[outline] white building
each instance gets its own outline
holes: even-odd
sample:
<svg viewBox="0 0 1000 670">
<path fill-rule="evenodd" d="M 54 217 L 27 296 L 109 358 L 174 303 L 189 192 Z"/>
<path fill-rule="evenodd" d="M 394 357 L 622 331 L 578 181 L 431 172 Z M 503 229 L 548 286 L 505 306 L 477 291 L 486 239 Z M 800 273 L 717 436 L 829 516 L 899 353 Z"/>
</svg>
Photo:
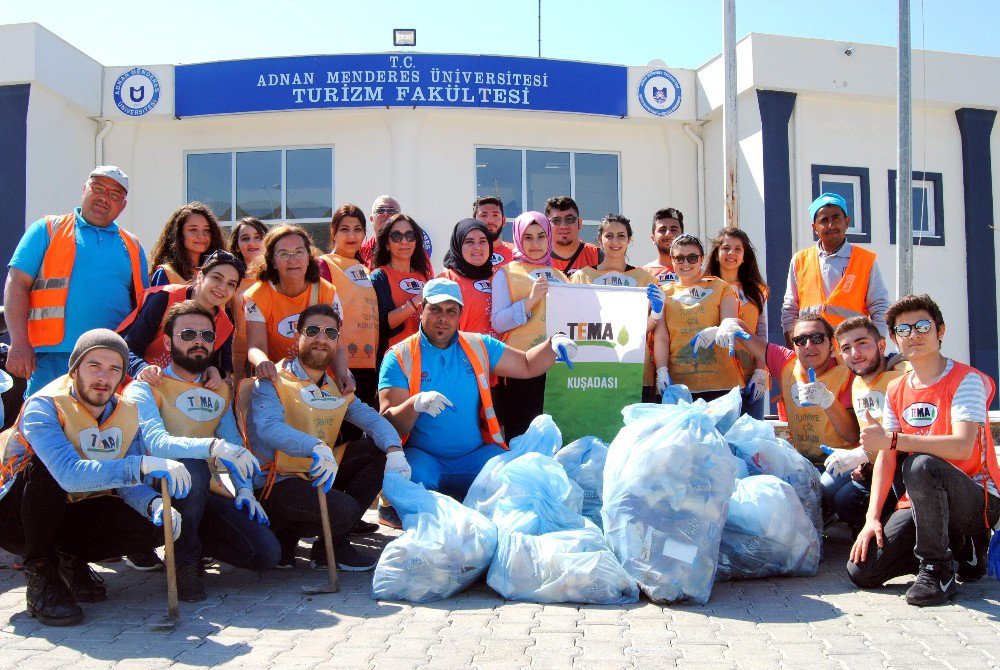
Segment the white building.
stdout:
<svg viewBox="0 0 1000 670">
<path fill-rule="evenodd" d="M 579 201 L 589 238 L 599 217 L 616 210 L 631 218 L 637 237 L 630 257 L 639 265 L 654 256 L 648 233 L 653 211 L 670 205 L 684 211 L 687 230 L 708 239 L 723 225 L 722 57 L 694 70 L 649 66 L 610 66 L 527 58 L 402 53 L 275 58 L 194 65 L 103 66 L 37 24 L 0 26 L 0 201 L 5 229 L 0 251 L 9 260 L 22 227 L 46 213 L 62 213 L 77 205 L 83 178 L 95 163 L 119 164 L 133 179 L 128 206 L 120 221 L 150 247 L 172 211 L 190 199 L 206 200 L 225 224 L 249 212 L 267 220 L 304 223 L 323 240 L 332 209 L 350 201 L 367 211 L 376 195 L 390 193 L 431 233 L 438 267 L 454 222 L 469 215 L 476 195 L 500 194 L 510 219 L 524 209 L 541 209 L 547 196 L 571 194 Z M 753 34 L 738 44 L 740 223 L 754 239 L 772 289 L 772 340 L 780 337 L 777 315 L 791 253 L 813 242 L 806 207 L 820 191 L 837 190 L 850 196 L 855 239 L 878 251 L 881 270 L 894 295 L 894 167 L 896 159 L 895 49 L 827 41 Z M 937 298 L 948 322 L 947 353 L 997 375 L 997 237 L 1000 177 L 990 167 L 1000 147 L 992 132 L 1000 91 L 984 83 L 1000 80 L 1000 59 L 931 52 L 913 52 L 915 289 Z"/>
</svg>

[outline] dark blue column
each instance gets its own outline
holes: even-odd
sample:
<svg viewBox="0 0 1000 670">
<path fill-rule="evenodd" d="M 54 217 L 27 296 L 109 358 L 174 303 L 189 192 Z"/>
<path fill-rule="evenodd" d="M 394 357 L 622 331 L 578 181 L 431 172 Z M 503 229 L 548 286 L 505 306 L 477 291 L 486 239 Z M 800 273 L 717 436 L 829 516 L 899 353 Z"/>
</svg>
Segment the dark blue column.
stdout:
<svg viewBox="0 0 1000 670">
<path fill-rule="evenodd" d="M 0 182 L 0 258 L 3 264 L 2 276 L 6 277 L 6 268 L 24 231 L 26 211 L 26 150 L 27 118 L 30 84 L 0 86 L 0 175 L 4 175 Z"/>
<path fill-rule="evenodd" d="M 997 111 L 963 108 L 955 111 L 961 135 L 965 216 L 970 364 L 997 380 L 999 371 L 998 358 L 996 255 L 995 249 L 993 179 L 992 174 L 991 135 Z M 996 397 L 990 409 L 998 409 Z"/>
<path fill-rule="evenodd" d="M 771 292 L 767 307 L 769 335 L 770 342 L 785 344 L 780 319 L 780 311 L 785 288 L 788 269 L 792 256 L 792 214 L 788 125 L 796 98 L 796 93 L 779 91 L 757 90 L 758 105 L 761 120 L 763 151 L 764 220 L 765 238 L 758 243 L 763 247 L 766 260 L 766 280 Z"/>
</svg>

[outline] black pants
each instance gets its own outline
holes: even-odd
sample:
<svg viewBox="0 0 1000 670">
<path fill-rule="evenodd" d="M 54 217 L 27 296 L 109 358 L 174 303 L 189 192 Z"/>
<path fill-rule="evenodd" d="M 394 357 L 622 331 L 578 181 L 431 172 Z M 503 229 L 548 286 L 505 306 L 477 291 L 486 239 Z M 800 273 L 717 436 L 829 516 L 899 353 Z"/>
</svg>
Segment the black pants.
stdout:
<svg viewBox="0 0 1000 670">
<path fill-rule="evenodd" d="M 326 495 L 329 512 L 331 532 L 335 542 L 345 537 L 372 504 L 381 489 L 385 465 L 385 455 L 369 438 L 348 443 L 332 488 Z M 300 538 L 321 535 L 322 531 L 317 489 L 308 481 L 295 476 L 276 482 L 266 498 L 259 497 L 271 523 L 271 528 L 284 552 L 294 547 Z"/>
<path fill-rule="evenodd" d="M 12 487 L 0 501 L 0 547 L 11 553 L 23 556 L 25 560 L 46 559 L 55 562 L 59 551 L 73 554 L 88 563 L 124 555 L 147 552 L 163 544 L 163 531 L 116 496 L 99 496 L 72 503 L 67 502 L 67 495 L 37 456 L 33 456 L 27 466 L 18 475 Z"/>
<path fill-rule="evenodd" d="M 921 564 L 932 564 L 953 560 L 949 537 L 975 535 L 987 529 L 984 513 L 984 503 L 990 527 L 995 525 L 1000 514 L 1000 498 L 991 494 L 984 500 L 983 488 L 955 466 L 940 458 L 926 454 L 910 454 L 902 463 L 902 479 L 913 508 L 893 511 L 883 519 L 884 547 L 879 550 L 873 539 L 868 551 L 867 560 L 860 564 L 847 563 L 849 577 L 861 588 L 874 588 L 897 576 L 916 573 Z"/>
<path fill-rule="evenodd" d="M 371 407 L 378 412 L 379 406 L 377 395 L 378 371 L 374 369 L 356 369 L 352 368 L 351 371 L 355 379 L 356 384 L 355 397 Z M 364 438 L 364 432 L 352 423 L 345 421 L 342 425 L 337 444 Z"/>
<path fill-rule="evenodd" d="M 498 398 L 494 402 L 500 405 L 504 423 L 504 433 L 505 439 L 508 443 L 512 439 L 525 433 L 533 420 L 543 412 L 543 407 L 545 387 L 545 374 L 528 379 L 501 378 L 497 388 L 501 390 Z"/>
</svg>

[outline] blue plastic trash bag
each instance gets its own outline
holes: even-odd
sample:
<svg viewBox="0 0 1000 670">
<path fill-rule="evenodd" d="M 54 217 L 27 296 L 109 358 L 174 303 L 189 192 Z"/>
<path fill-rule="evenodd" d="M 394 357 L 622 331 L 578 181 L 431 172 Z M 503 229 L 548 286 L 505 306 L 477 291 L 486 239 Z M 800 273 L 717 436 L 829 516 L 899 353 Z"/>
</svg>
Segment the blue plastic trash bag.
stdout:
<svg viewBox="0 0 1000 670">
<path fill-rule="evenodd" d="M 688 387 L 682 384 L 673 384 L 667 386 L 661 396 L 661 404 L 667 404 L 676 405 L 679 401 L 683 401 L 689 404 L 693 402 L 693 397 Z"/>
<path fill-rule="evenodd" d="M 584 496 L 581 487 L 569 479 L 563 467 L 553 458 L 536 453 L 529 453 L 515 459 L 503 467 L 496 476 L 502 485 L 498 492 L 496 503 L 492 510 L 491 519 L 501 532 L 514 531 L 536 535 L 555 531 L 582 528 L 585 524 L 585 519 L 581 514 Z"/>
<path fill-rule="evenodd" d="M 497 552 L 487 574 L 487 584 L 506 599 L 545 603 L 576 602 L 594 604 L 622 604 L 638 602 L 639 591 L 633 578 L 629 576 L 609 549 L 597 527 L 587 521 L 585 528 L 533 535 L 517 532 L 502 532 Z"/>
<path fill-rule="evenodd" d="M 735 387 L 726 394 L 714 400 L 708 402 L 708 414 L 712 419 L 718 431 L 724 435 L 735 423 L 740 418 L 742 406 L 743 397 L 738 387 Z"/>
<path fill-rule="evenodd" d="M 492 458 L 486 463 L 470 487 L 464 500 L 465 505 L 484 513 L 487 517 L 491 516 L 496 494 L 501 485 L 496 475 L 505 465 L 519 456 L 529 453 L 538 453 L 548 456 L 555 454 L 562 445 L 562 435 L 550 415 L 542 414 L 534 419 L 525 433 L 510 440 L 509 451 Z"/>
<path fill-rule="evenodd" d="M 819 535 L 791 486 L 773 475 L 756 475 L 738 481 L 736 490 L 731 497 L 727 520 L 721 540 L 717 580 L 764 578 L 778 576 L 812 576 L 816 574 L 821 554 Z"/>
<path fill-rule="evenodd" d="M 400 600 L 420 603 L 447 598 L 467 588 L 481 576 L 491 563 L 497 544 L 497 531 L 492 522 L 477 512 L 464 506 L 448 496 L 428 491 L 421 485 L 410 481 L 395 473 L 389 473 L 384 477 L 383 492 L 399 513 L 405 530 L 403 534 L 389 543 L 380 557 L 373 576 L 372 597 L 377 599 Z"/>
<path fill-rule="evenodd" d="M 600 512 L 603 498 L 603 472 L 609 447 L 596 437 L 588 436 L 579 439 L 560 449 L 554 459 L 562 465 L 570 479 L 576 482 L 581 488 L 583 492 L 582 514 L 599 526 L 603 523 Z"/>
<path fill-rule="evenodd" d="M 635 419 L 620 431 L 610 446 L 605 468 L 603 518 L 606 538 L 613 552 L 644 593 L 654 602 L 667 603 L 690 599 L 701 604 L 708 601 L 715 578 L 719 545 L 730 497 L 735 488 L 735 462 L 725 441 L 706 412 L 707 404 L 698 402 L 684 407 L 664 406 L 660 416 Z"/>
<path fill-rule="evenodd" d="M 776 436 L 773 427 L 768 423 L 754 419 L 748 415 L 744 415 L 725 433 L 725 437 L 735 455 L 747 464 L 750 475 L 771 474 L 791 485 L 795 491 L 818 533 L 822 536 L 823 524 L 821 502 L 820 473 L 805 457 L 798 453 L 790 443 Z"/>
</svg>

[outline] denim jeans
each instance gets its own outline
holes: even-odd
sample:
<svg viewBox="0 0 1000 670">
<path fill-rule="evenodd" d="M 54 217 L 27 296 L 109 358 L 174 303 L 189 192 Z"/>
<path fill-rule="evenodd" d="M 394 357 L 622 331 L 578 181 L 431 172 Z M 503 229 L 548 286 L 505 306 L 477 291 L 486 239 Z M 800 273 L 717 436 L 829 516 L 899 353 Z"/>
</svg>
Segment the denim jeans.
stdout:
<svg viewBox="0 0 1000 670">
<path fill-rule="evenodd" d="M 869 490 L 864 483 L 853 479 L 851 471 L 836 476 L 824 471 L 820 478 L 823 508 L 825 513 L 836 513 L 840 519 L 854 529 L 863 526 L 869 500 Z M 891 500 L 887 501 L 887 505 L 895 503 L 895 497 L 890 494 Z"/>
</svg>

